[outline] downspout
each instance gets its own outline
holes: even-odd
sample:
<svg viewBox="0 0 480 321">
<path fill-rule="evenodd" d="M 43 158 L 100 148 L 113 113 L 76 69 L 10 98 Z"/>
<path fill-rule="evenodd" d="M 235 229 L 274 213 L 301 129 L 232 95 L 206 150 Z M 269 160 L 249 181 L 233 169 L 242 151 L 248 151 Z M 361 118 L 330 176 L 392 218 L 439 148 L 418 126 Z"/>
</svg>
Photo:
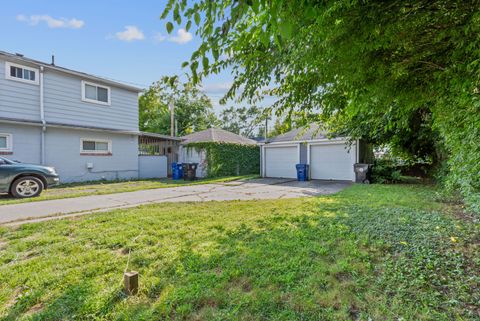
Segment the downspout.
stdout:
<svg viewBox="0 0 480 321">
<path fill-rule="evenodd" d="M 40 154 L 41 164 L 44 165 L 45 163 L 45 139 L 46 125 L 44 107 L 44 67 L 40 65 L 40 80 L 39 78 L 40 84 L 40 117 L 42 125 L 41 136 L 41 156 Z"/>
</svg>

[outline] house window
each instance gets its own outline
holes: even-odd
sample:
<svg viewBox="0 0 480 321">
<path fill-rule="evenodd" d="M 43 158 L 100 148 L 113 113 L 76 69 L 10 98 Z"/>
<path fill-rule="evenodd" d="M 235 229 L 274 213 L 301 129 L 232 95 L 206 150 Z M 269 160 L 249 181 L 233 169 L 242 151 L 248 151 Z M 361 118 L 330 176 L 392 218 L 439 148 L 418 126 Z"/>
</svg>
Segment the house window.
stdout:
<svg viewBox="0 0 480 321">
<path fill-rule="evenodd" d="M 1 134 L 0 132 L 0 153 L 8 153 L 12 152 L 12 135 L 10 134 Z"/>
<path fill-rule="evenodd" d="M 81 154 L 86 154 L 107 155 L 111 155 L 112 153 L 112 145 L 111 141 L 107 140 L 91 139 L 85 139 L 81 138 L 81 143 L 80 150 Z"/>
<path fill-rule="evenodd" d="M 82 101 L 93 103 L 105 105 L 110 105 L 110 87 L 100 85 L 93 83 L 82 81 Z"/>
<path fill-rule="evenodd" d="M 22 82 L 34 84 L 38 84 L 38 69 L 33 68 L 12 63 L 6 61 L 5 68 L 6 71 L 5 74 L 6 79 L 8 79 Z"/>
</svg>

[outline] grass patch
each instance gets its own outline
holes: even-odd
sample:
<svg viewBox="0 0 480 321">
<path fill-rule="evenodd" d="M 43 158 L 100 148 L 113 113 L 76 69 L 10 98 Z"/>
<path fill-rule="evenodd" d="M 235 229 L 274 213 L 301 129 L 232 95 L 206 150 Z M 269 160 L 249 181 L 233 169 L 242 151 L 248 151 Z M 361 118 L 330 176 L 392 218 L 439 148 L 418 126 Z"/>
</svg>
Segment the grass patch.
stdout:
<svg viewBox="0 0 480 321">
<path fill-rule="evenodd" d="M 6 194 L 0 194 L 0 205 L 13 204 L 38 201 L 78 197 L 82 196 L 110 194 L 150 189 L 165 188 L 200 184 L 217 183 L 221 183 L 243 179 L 249 179 L 257 177 L 259 175 L 249 175 L 245 176 L 235 176 L 215 178 L 207 178 L 191 181 L 164 179 L 131 180 L 125 181 L 97 181 L 74 183 L 70 183 L 58 185 L 44 191 L 38 198 L 16 199 Z"/>
<path fill-rule="evenodd" d="M 16 228 L 0 228 L 0 317 L 6 320 L 26 319 L 39 320 L 51 319 L 136 320 L 164 319 L 187 320 L 471 320 L 480 318 L 478 307 L 480 278 L 479 223 L 454 218 L 452 207 L 436 201 L 434 188 L 420 185 L 355 185 L 335 195 L 304 199 L 163 204 L 116 211 L 112 213 L 23 225 Z M 128 252 L 131 256 L 128 269 L 139 271 L 141 288 L 138 297 L 125 297 L 121 291 L 122 274 L 128 259 Z"/>
</svg>

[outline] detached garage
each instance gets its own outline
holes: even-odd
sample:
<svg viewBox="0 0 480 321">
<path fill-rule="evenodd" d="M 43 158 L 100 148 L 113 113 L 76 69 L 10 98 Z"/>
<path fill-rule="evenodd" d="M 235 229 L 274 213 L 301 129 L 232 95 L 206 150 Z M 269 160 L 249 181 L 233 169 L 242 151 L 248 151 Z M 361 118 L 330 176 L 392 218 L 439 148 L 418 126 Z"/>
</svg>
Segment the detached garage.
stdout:
<svg viewBox="0 0 480 321">
<path fill-rule="evenodd" d="M 296 178 L 296 164 L 308 164 L 310 173 L 309 177 L 312 179 L 331 180 L 355 181 L 354 164 L 360 162 L 365 162 L 367 157 L 371 154 L 367 149 L 367 145 L 357 141 L 350 145 L 345 137 L 340 137 L 328 139 L 325 132 L 319 131 L 318 125 L 311 125 L 311 127 L 296 129 L 276 137 L 270 139 L 261 145 L 261 174 L 263 177 L 280 178 Z"/>
</svg>

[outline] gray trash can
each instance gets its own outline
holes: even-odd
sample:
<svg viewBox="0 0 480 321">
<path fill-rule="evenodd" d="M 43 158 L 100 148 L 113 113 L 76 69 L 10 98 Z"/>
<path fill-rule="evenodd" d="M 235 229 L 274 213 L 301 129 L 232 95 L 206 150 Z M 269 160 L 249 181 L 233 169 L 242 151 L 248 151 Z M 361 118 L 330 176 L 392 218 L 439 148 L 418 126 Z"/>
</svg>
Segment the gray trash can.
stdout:
<svg viewBox="0 0 480 321">
<path fill-rule="evenodd" d="M 357 163 L 355 164 L 354 165 L 354 170 L 356 179 L 355 180 L 356 183 L 360 183 L 369 184 L 371 181 L 371 164 Z"/>
</svg>

